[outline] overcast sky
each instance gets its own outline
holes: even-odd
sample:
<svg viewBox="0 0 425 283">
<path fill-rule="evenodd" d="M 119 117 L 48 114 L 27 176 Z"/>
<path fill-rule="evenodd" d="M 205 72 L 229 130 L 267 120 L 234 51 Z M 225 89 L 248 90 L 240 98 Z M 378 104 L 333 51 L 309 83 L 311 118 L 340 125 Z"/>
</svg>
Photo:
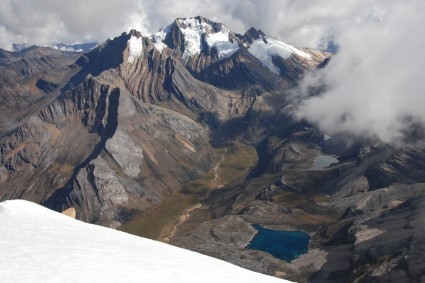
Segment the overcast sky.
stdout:
<svg viewBox="0 0 425 283">
<path fill-rule="evenodd" d="M 12 43 L 31 43 L 41 45 L 48 45 L 54 43 L 69 43 L 93 41 L 103 41 L 110 37 L 118 36 L 123 32 L 134 28 L 146 34 L 155 32 L 178 17 L 190 17 L 201 15 L 223 23 L 236 32 L 243 33 L 252 26 L 262 29 L 265 33 L 295 45 L 310 47 L 317 47 L 323 39 L 327 39 L 340 30 L 342 25 L 346 25 L 381 12 L 372 1 L 356 0 L 266 0 L 260 1 L 252 0 L 98 0 L 0 0 L 0 48 L 10 49 Z"/>
<path fill-rule="evenodd" d="M 100 42 L 134 28 L 146 34 L 155 32 L 178 17 L 189 17 L 201 15 L 225 24 L 235 32 L 243 33 L 252 26 L 261 29 L 270 36 L 300 47 L 322 48 L 330 40 L 334 40 L 340 47 L 340 51 L 323 71 L 309 76 L 304 80 L 300 91 L 318 83 L 326 83 L 328 90 L 318 97 L 306 99 L 294 114 L 301 119 L 306 119 L 316 124 L 329 134 L 345 132 L 359 136 L 374 137 L 387 142 L 398 140 L 402 137 L 406 120 L 425 122 L 425 97 L 423 89 L 425 60 L 422 51 L 425 41 L 425 1 L 420 0 L 264 0 L 103 0 L 0 0 L 0 48 L 10 49 L 12 43 L 31 43 L 41 45 L 95 41 Z"/>
</svg>

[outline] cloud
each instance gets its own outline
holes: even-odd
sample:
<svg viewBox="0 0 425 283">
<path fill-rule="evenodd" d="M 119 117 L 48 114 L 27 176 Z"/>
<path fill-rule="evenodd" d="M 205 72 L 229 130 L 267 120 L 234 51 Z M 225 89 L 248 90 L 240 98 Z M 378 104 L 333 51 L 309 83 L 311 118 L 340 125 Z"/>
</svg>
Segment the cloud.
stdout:
<svg viewBox="0 0 425 283">
<path fill-rule="evenodd" d="M 308 90 L 317 85 L 326 85 L 326 90 L 318 96 L 304 98 L 294 114 L 296 117 L 305 119 L 317 125 L 329 135 L 341 133 L 398 144 L 404 140 L 406 133 L 412 125 L 425 124 L 425 92 L 424 88 L 425 74 L 423 70 L 425 65 L 425 58 L 422 54 L 422 50 L 425 43 L 424 33 L 425 21 L 421 11 L 425 11 L 425 3 L 420 0 L 414 0 L 407 2 L 387 1 L 385 6 L 376 7 L 369 13 L 369 17 L 359 18 L 351 25 L 344 27 L 335 39 L 340 46 L 339 52 L 331 60 L 327 67 L 318 72 L 307 76 L 298 90 L 303 96 L 307 95 Z"/>
<path fill-rule="evenodd" d="M 138 1 L 134 0 L 128 0 L 124 3 L 120 0 L 88 1 L 78 0 L 71 1 L 64 0 L 2 0 L 0 3 L 0 48 L 11 49 L 13 43 L 27 43 L 43 45 L 47 45 L 60 42 L 67 43 L 94 41 L 103 41 L 112 36 L 113 37 L 118 35 L 134 26 L 145 32 L 143 24 L 146 18 L 145 14 Z"/>
</svg>

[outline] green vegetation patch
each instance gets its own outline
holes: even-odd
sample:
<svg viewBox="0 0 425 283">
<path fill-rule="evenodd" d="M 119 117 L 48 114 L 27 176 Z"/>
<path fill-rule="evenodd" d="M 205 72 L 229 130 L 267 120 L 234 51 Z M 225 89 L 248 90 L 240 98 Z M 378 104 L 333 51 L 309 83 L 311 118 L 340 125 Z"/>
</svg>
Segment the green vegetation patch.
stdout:
<svg viewBox="0 0 425 283">
<path fill-rule="evenodd" d="M 230 147 L 214 149 L 214 154 L 219 163 L 215 166 L 206 174 L 200 178 L 183 185 L 180 192 L 176 192 L 169 195 L 159 204 L 141 213 L 119 227 L 119 230 L 136 235 L 158 240 L 162 240 L 167 237 L 177 222 L 179 218 L 186 210 L 200 202 L 211 190 L 215 189 L 218 185 L 223 186 L 243 179 L 258 161 L 258 157 L 255 148 L 238 144 L 236 144 Z M 203 215 L 206 219 L 210 217 L 204 213 Z M 201 223 L 201 219 L 197 219 L 196 222 Z"/>
</svg>

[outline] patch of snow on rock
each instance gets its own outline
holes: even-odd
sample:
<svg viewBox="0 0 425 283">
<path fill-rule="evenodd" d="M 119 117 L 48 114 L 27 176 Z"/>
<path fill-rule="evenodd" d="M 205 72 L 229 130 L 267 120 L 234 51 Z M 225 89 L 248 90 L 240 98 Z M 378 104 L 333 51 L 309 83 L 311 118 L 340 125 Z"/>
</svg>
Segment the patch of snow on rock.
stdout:
<svg viewBox="0 0 425 283">
<path fill-rule="evenodd" d="M 278 56 L 284 59 L 288 59 L 293 53 L 299 56 L 310 60 L 312 56 L 292 46 L 280 41 L 270 38 L 264 39 L 259 39 L 254 41 L 249 48 L 248 51 L 253 55 L 259 60 L 261 61 L 263 65 L 276 74 L 280 74 L 280 70 L 272 61 L 273 57 Z"/>
<path fill-rule="evenodd" d="M 208 34 L 206 38 L 207 45 L 211 48 L 216 48 L 218 52 L 218 58 L 220 59 L 227 58 L 229 57 L 239 49 L 238 43 L 236 41 L 232 42 L 230 41 L 229 37 L 230 31 L 225 27 L 223 25 L 221 31 L 214 33 Z"/>
<path fill-rule="evenodd" d="M 130 39 L 128 41 L 129 52 L 128 61 L 129 63 L 133 63 L 136 59 L 140 57 L 143 52 L 143 38 L 141 37 L 139 38 L 133 35 L 132 35 Z"/>
<path fill-rule="evenodd" d="M 277 278 L 253 272 L 217 259 L 162 243 L 99 226 L 85 223 L 24 200 L 13 200 L 0 203 L 0 249 L 1 253 L 0 262 L 0 282 L 160 282 L 262 282 L 288 282 Z"/>
<path fill-rule="evenodd" d="M 189 58 L 192 56 L 200 53 L 202 48 L 202 37 L 205 33 L 205 41 L 209 48 L 214 48 L 217 50 L 219 59 L 228 58 L 239 49 L 238 43 L 235 40 L 234 42 L 230 41 L 230 30 L 222 25 L 220 31 L 216 32 L 213 31 L 213 27 L 207 23 L 195 18 L 189 18 L 185 19 L 180 19 L 179 22 L 185 27 L 181 29 L 184 39 L 184 51 L 182 57 L 185 59 Z"/>
<path fill-rule="evenodd" d="M 156 33 L 151 36 L 151 38 L 153 42 L 155 47 L 158 51 L 162 53 L 163 49 L 164 49 L 168 46 L 162 41 L 164 41 L 168 33 L 170 32 L 171 28 L 172 25 L 168 25 Z"/>
<path fill-rule="evenodd" d="M 202 34 L 206 32 L 206 31 L 212 27 L 206 23 L 200 21 L 200 20 L 193 18 L 189 18 L 185 19 L 180 19 L 179 22 L 187 27 L 180 29 L 184 37 L 184 52 L 182 56 L 185 60 L 190 57 L 201 52 L 201 40 Z"/>
</svg>

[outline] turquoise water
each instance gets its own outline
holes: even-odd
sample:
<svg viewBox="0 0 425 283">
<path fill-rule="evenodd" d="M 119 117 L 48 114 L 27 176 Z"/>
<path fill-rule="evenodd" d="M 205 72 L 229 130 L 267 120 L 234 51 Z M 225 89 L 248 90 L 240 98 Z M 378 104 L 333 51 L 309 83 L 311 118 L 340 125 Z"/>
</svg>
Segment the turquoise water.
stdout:
<svg viewBox="0 0 425 283">
<path fill-rule="evenodd" d="M 285 261 L 290 262 L 299 256 L 303 254 L 307 253 L 310 237 L 307 233 L 300 231 L 283 231 L 273 230 L 262 227 L 258 225 L 252 225 L 258 232 L 247 246 L 250 249 L 263 251 L 269 253 L 275 257 Z"/>
<path fill-rule="evenodd" d="M 338 163 L 339 161 L 338 159 L 332 156 L 319 156 L 315 158 L 313 166 L 311 169 L 314 170 L 320 170 L 334 164 Z"/>
</svg>

